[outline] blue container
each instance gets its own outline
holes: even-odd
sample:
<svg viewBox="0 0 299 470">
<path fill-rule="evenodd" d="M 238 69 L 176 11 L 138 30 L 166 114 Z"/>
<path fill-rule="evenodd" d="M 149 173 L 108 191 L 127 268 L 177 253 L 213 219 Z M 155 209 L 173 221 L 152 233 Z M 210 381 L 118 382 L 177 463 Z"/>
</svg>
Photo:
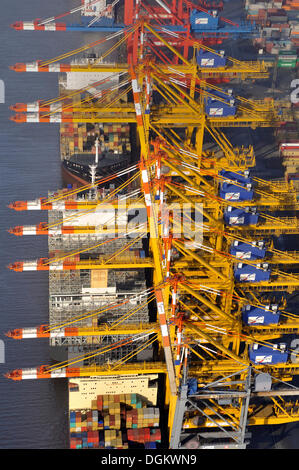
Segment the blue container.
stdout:
<svg viewBox="0 0 299 470">
<path fill-rule="evenodd" d="M 136 404 L 137 402 L 137 396 L 134 392 L 132 395 L 131 393 L 131 404 Z"/>
<path fill-rule="evenodd" d="M 257 282 L 268 281 L 270 277 L 271 273 L 272 272 L 268 269 L 268 265 L 266 263 L 264 268 L 260 268 L 253 266 L 248 265 L 241 263 L 239 263 L 237 267 L 234 269 L 234 273 L 235 279 L 239 282 Z"/>
<path fill-rule="evenodd" d="M 238 258 L 247 259 L 262 259 L 264 258 L 266 254 L 266 250 L 264 248 L 264 242 L 258 242 L 258 245 L 254 246 L 253 245 L 237 241 L 234 241 L 230 248 L 230 254 Z"/>
<path fill-rule="evenodd" d="M 288 352 L 284 343 L 273 345 L 273 348 L 269 346 L 261 346 L 257 344 L 252 345 L 249 350 L 249 357 L 250 361 L 256 364 L 273 364 L 286 363 L 288 358 Z"/>
<path fill-rule="evenodd" d="M 208 51 L 200 49 L 198 52 L 196 59 L 197 59 L 197 64 L 201 67 L 213 68 L 218 67 L 224 67 L 226 64 L 227 60 L 224 54 L 224 51 L 218 52 L 220 53 L 215 53 Z"/>
<path fill-rule="evenodd" d="M 210 30 L 217 30 L 219 26 L 219 17 L 211 11 L 209 13 L 201 12 L 196 10 L 192 10 L 190 14 L 190 20 L 191 30 L 195 31 Z"/>
<path fill-rule="evenodd" d="M 221 188 L 219 194 L 222 199 L 234 201 L 239 201 L 252 200 L 253 198 L 253 191 L 250 189 L 245 188 L 228 183 L 224 182 L 221 186 Z"/>
<path fill-rule="evenodd" d="M 239 226 L 256 225 L 258 222 L 259 214 L 254 211 L 256 210 L 250 209 L 245 210 L 242 208 L 235 208 L 229 207 L 224 213 L 224 220 L 227 225 L 236 226 L 241 225 Z"/>
<path fill-rule="evenodd" d="M 264 307 L 263 308 L 250 305 L 245 305 L 242 310 L 242 319 L 245 324 L 250 325 L 259 325 L 261 324 L 266 325 L 275 324 L 279 323 L 280 313 L 277 308 L 277 305 L 269 306 L 268 309 Z"/>
<path fill-rule="evenodd" d="M 144 447 L 145 445 L 145 449 L 156 449 L 157 447 L 155 442 L 145 442 Z"/>
</svg>

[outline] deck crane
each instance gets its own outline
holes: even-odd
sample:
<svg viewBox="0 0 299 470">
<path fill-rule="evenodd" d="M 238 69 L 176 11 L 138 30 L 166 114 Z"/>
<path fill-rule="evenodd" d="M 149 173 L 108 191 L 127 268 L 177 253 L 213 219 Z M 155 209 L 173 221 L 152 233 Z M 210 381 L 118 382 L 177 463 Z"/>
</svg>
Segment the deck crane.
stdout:
<svg viewBox="0 0 299 470">
<path fill-rule="evenodd" d="M 163 361 L 144 364 L 140 362 L 102 366 L 87 364 L 81 368 L 69 363 L 10 372 L 7 377 L 17 380 L 28 378 L 89 377 L 99 375 L 162 373 L 167 375 L 166 401 L 169 405 L 169 422 L 170 446 L 175 448 L 181 444 L 181 428 L 199 434 L 204 446 L 208 439 L 225 439 L 225 445 L 246 446 L 246 425 L 299 421 L 298 403 L 285 397 L 298 394 L 298 389 L 290 382 L 299 370 L 298 353 L 296 347 L 286 337 L 297 332 L 299 318 L 291 313 L 282 313 L 279 306 L 273 306 L 270 301 L 258 300 L 268 292 L 292 290 L 299 280 L 297 275 L 280 270 L 281 265 L 288 266 L 290 257 L 298 258 L 296 253 L 275 252 L 270 241 L 273 234 L 290 231 L 298 233 L 298 219 L 271 215 L 276 203 L 266 204 L 266 194 L 281 203 L 288 194 L 288 188 L 278 183 L 255 181 L 256 198 L 252 206 L 249 199 L 236 198 L 235 194 L 250 191 L 247 170 L 254 165 L 254 156 L 243 149 L 235 153 L 221 127 L 272 126 L 282 117 L 272 104 L 247 101 L 238 96 L 239 109 L 236 115 L 217 117 L 211 117 L 211 107 L 232 112 L 233 104 L 227 93 L 200 80 L 195 69 L 189 82 L 179 79 L 176 73 L 167 75 L 157 65 L 145 68 L 129 68 L 129 77 L 134 94 L 130 113 L 126 111 L 122 117 L 126 123 L 130 114 L 137 124 L 141 149 L 140 168 L 141 174 L 140 183 L 147 209 L 147 220 L 150 237 L 150 257 L 159 312 L 158 318 L 161 335 L 157 340 L 164 355 Z M 78 210 L 79 199 L 73 195 L 71 208 L 67 197 L 63 201 L 47 199 L 30 202 L 20 202 L 13 205 L 16 210 L 44 209 L 51 210 L 53 202 L 62 210 Z M 183 224 L 182 218 L 166 217 L 165 205 L 173 202 L 190 203 L 190 211 L 184 215 L 190 224 Z M 276 279 L 270 279 L 260 252 L 264 250 L 258 243 L 260 239 L 266 242 L 272 257 Z M 204 150 L 204 137 L 213 134 L 222 152 L 221 158 Z M 155 107 L 151 99 L 154 92 L 160 95 L 162 103 Z M 269 398 L 270 402 L 267 408 L 259 401 L 260 396 Z M 154 35 L 167 47 L 164 39 L 154 30 Z M 289 203 L 296 210 L 291 189 Z M 195 218 L 195 204 L 203 218 Z M 203 229 L 200 239 L 194 238 L 200 227 Z M 186 64 L 186 59 L 177 52 L 178 59 Z M 235 195 L 231 199 L 224 197 L 229 192 Z M 179 127 L 185 127 L 186 133 L 180 133 Z M 160 144 L 153 140 L 153 135 L 161 140 Z M 176 55 L 175 49 L 170 45 L 169 50 Z M 123 266 L 131 266 L 127 259 Z M 120 256 L 113 261 L 121 261 Z"/>
</svg>

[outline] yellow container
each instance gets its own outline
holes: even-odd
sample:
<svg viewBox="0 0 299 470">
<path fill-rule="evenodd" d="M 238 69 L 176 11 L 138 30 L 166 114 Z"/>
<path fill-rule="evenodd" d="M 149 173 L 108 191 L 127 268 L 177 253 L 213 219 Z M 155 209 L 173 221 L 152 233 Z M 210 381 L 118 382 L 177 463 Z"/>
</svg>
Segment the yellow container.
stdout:
<svg viewBox="0 0 299 470">
<path fill-rule="evenodd" d="M 83 137 L 79 136 L 78 141 L 78 147 L 80 151 L 83 151 Z"/>
</svg>

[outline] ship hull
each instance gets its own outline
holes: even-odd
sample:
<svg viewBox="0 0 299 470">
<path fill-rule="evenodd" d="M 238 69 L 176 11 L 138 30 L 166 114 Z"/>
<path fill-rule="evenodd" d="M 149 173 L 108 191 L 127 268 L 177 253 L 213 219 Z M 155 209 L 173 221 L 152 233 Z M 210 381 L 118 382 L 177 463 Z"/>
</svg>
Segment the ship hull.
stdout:
<svg viewBox="0 0 299 470">
<path fill-rule="evenodd" d="M 86 185 L 87 184 L 91 184 L 91 178 L 90 167 L 83 163 L 79 160 L 75 161 L 67 160 L 62 160 L 62 172 L 63 182 L 66 184 L 72 184 L 73 188 L 78 188 Z M 130 162 L 130 156 L 124 156 L 123 160 L 99 167 L 95 175 L 96 179 L 106 178 L 118 172 L 123 170 L 129 166 Z M 114 183 L 118 182 L 118 178 L 114 179 Z M 107 182 L 108 186 L 111 183 Z"/>
<path fill-rule="evenodd" d="M 63 183 L 66 185 L 71 184 L 74 189 L 79 188 L 86 185 L 87 184 L 91 182 L 89 181 L 84 179 L 74 174 L 68 170 L 66 169 L 64 165 L 62 165 L 61 168 Z"/>
</svg>

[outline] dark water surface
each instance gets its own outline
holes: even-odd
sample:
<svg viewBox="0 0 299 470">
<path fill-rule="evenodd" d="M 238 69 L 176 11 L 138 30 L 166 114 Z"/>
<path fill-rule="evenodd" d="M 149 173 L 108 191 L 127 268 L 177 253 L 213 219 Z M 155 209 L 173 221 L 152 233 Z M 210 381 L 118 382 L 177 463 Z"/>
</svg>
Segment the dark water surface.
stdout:
<svg viewBox="0 0 299 470">
<path fill-rule="evenodd" d="M 0 364 L 0 449 L 59 449 L 68 447 L 67 410 L 67 384 L 63 379 L 15 382 L 4 378 L 3 374 L 9 370 L 46 364 L 50 362 L 48 340 L 34 340 L 14 341 L 4 336 L 4 332 L 19 327 L 40 325 L 48 322 L 48 273 L 17 273 L 6 269 L 7 264 L 17 260 L 30 259 L 47 256 L 47 239 L 42 237 L 16 237 L 7 233 L 9 226 L 34 224 L 46 219 L 46 213 L 16 212 L 7 208 L 7 204 L 15 200 L 33 199 L 47 194 L 47 190 L 54 190 L 62 186 L 60 168 L 59 139 L 59 124 L 16 124 L 8 119 L 13 113 L 8 107 L 17 102 L 29 102 L 39 99 L 48 99 L 58 96 L 58 78 L 56 74 L 34 73 L 18 74 L 7 67 L 17 62 L 28 62 L 38 59 L 48 59 L 97 39 L 93 33 L 45 32 L 15 31 L 8 26 L 17 20 L 31 20 L 37 17 L 46 18 L 66 11 L 79 4 L 79 0 L 1 0 L 0 29 L 0 79 L 5 82 L 5 104 L 0 104 L 0 278 L 1 307 L 0 324 L 0 339 L 5 342 L 6 364 Z M 298 449 L 298 424 L 293 425 L 253 429 L 251 448 L 283 448 Z M 239 5 L 236 0 L 232 0 L 230 7 Z"/>
<path fill-rule="evenodd" d="M 33 224 L 46 219 L 46 213 L 16 212 L 7 208 L 7 204 L 15 200 L 33 199 L 47 194 L 47 190 L 54 190 L 61 186 L 59 143 L 59 124 L 17 124 L 9 120 L 9 116 L 15 113 L 8 107 L 17 102 L 30 102 L 40 99 L 54 98 L 58 95 L 58 75 L 53 73 L 28 73 L 18 74 L 7 67 L 17 62 L 29 62 L 34 60 L 51 58 L 95 39 L 93 34 L 85 35 L 81 33 L 57 32 L 16 31 L 10 28 L 10 24 L 19 20 L 32 20 L 36 18 L 46 18 L 66 11 L 79 4 L 79 0 L 53 0 L 49 1 L 31 0 L 1 0 L 0 29 L 0 78 L 5 82 L 5 104 L 0 104 L 0 172 L 1 176 L 0 191 L 0 258 L 0 288 L 1 296 L 0 339 L 5 341 L 6 364 L 0 364 L 0 449 L 23 448 L 29 449 L 64 448 L 68 447 L 67 420 L 67 388 L 65 380 L 32 380 L 20 382 L 14 382 L 3 377 L 3 373 L 11 369 L 35 366 L 49 363 L 49 349 L 47 340 L 35 340 L 15 341 L 4 336 L 4 332 L 17 327 L 36 326 L 48 322 L 48 277 L 46 273 L 17 273 L 6 268 L 7 264 L 16 260 L 31 259 L 47 256 L 47 239 L 42 237 L 16 237 L 5 232 L 8 228 L 16 225 Z"/>
</svg>

